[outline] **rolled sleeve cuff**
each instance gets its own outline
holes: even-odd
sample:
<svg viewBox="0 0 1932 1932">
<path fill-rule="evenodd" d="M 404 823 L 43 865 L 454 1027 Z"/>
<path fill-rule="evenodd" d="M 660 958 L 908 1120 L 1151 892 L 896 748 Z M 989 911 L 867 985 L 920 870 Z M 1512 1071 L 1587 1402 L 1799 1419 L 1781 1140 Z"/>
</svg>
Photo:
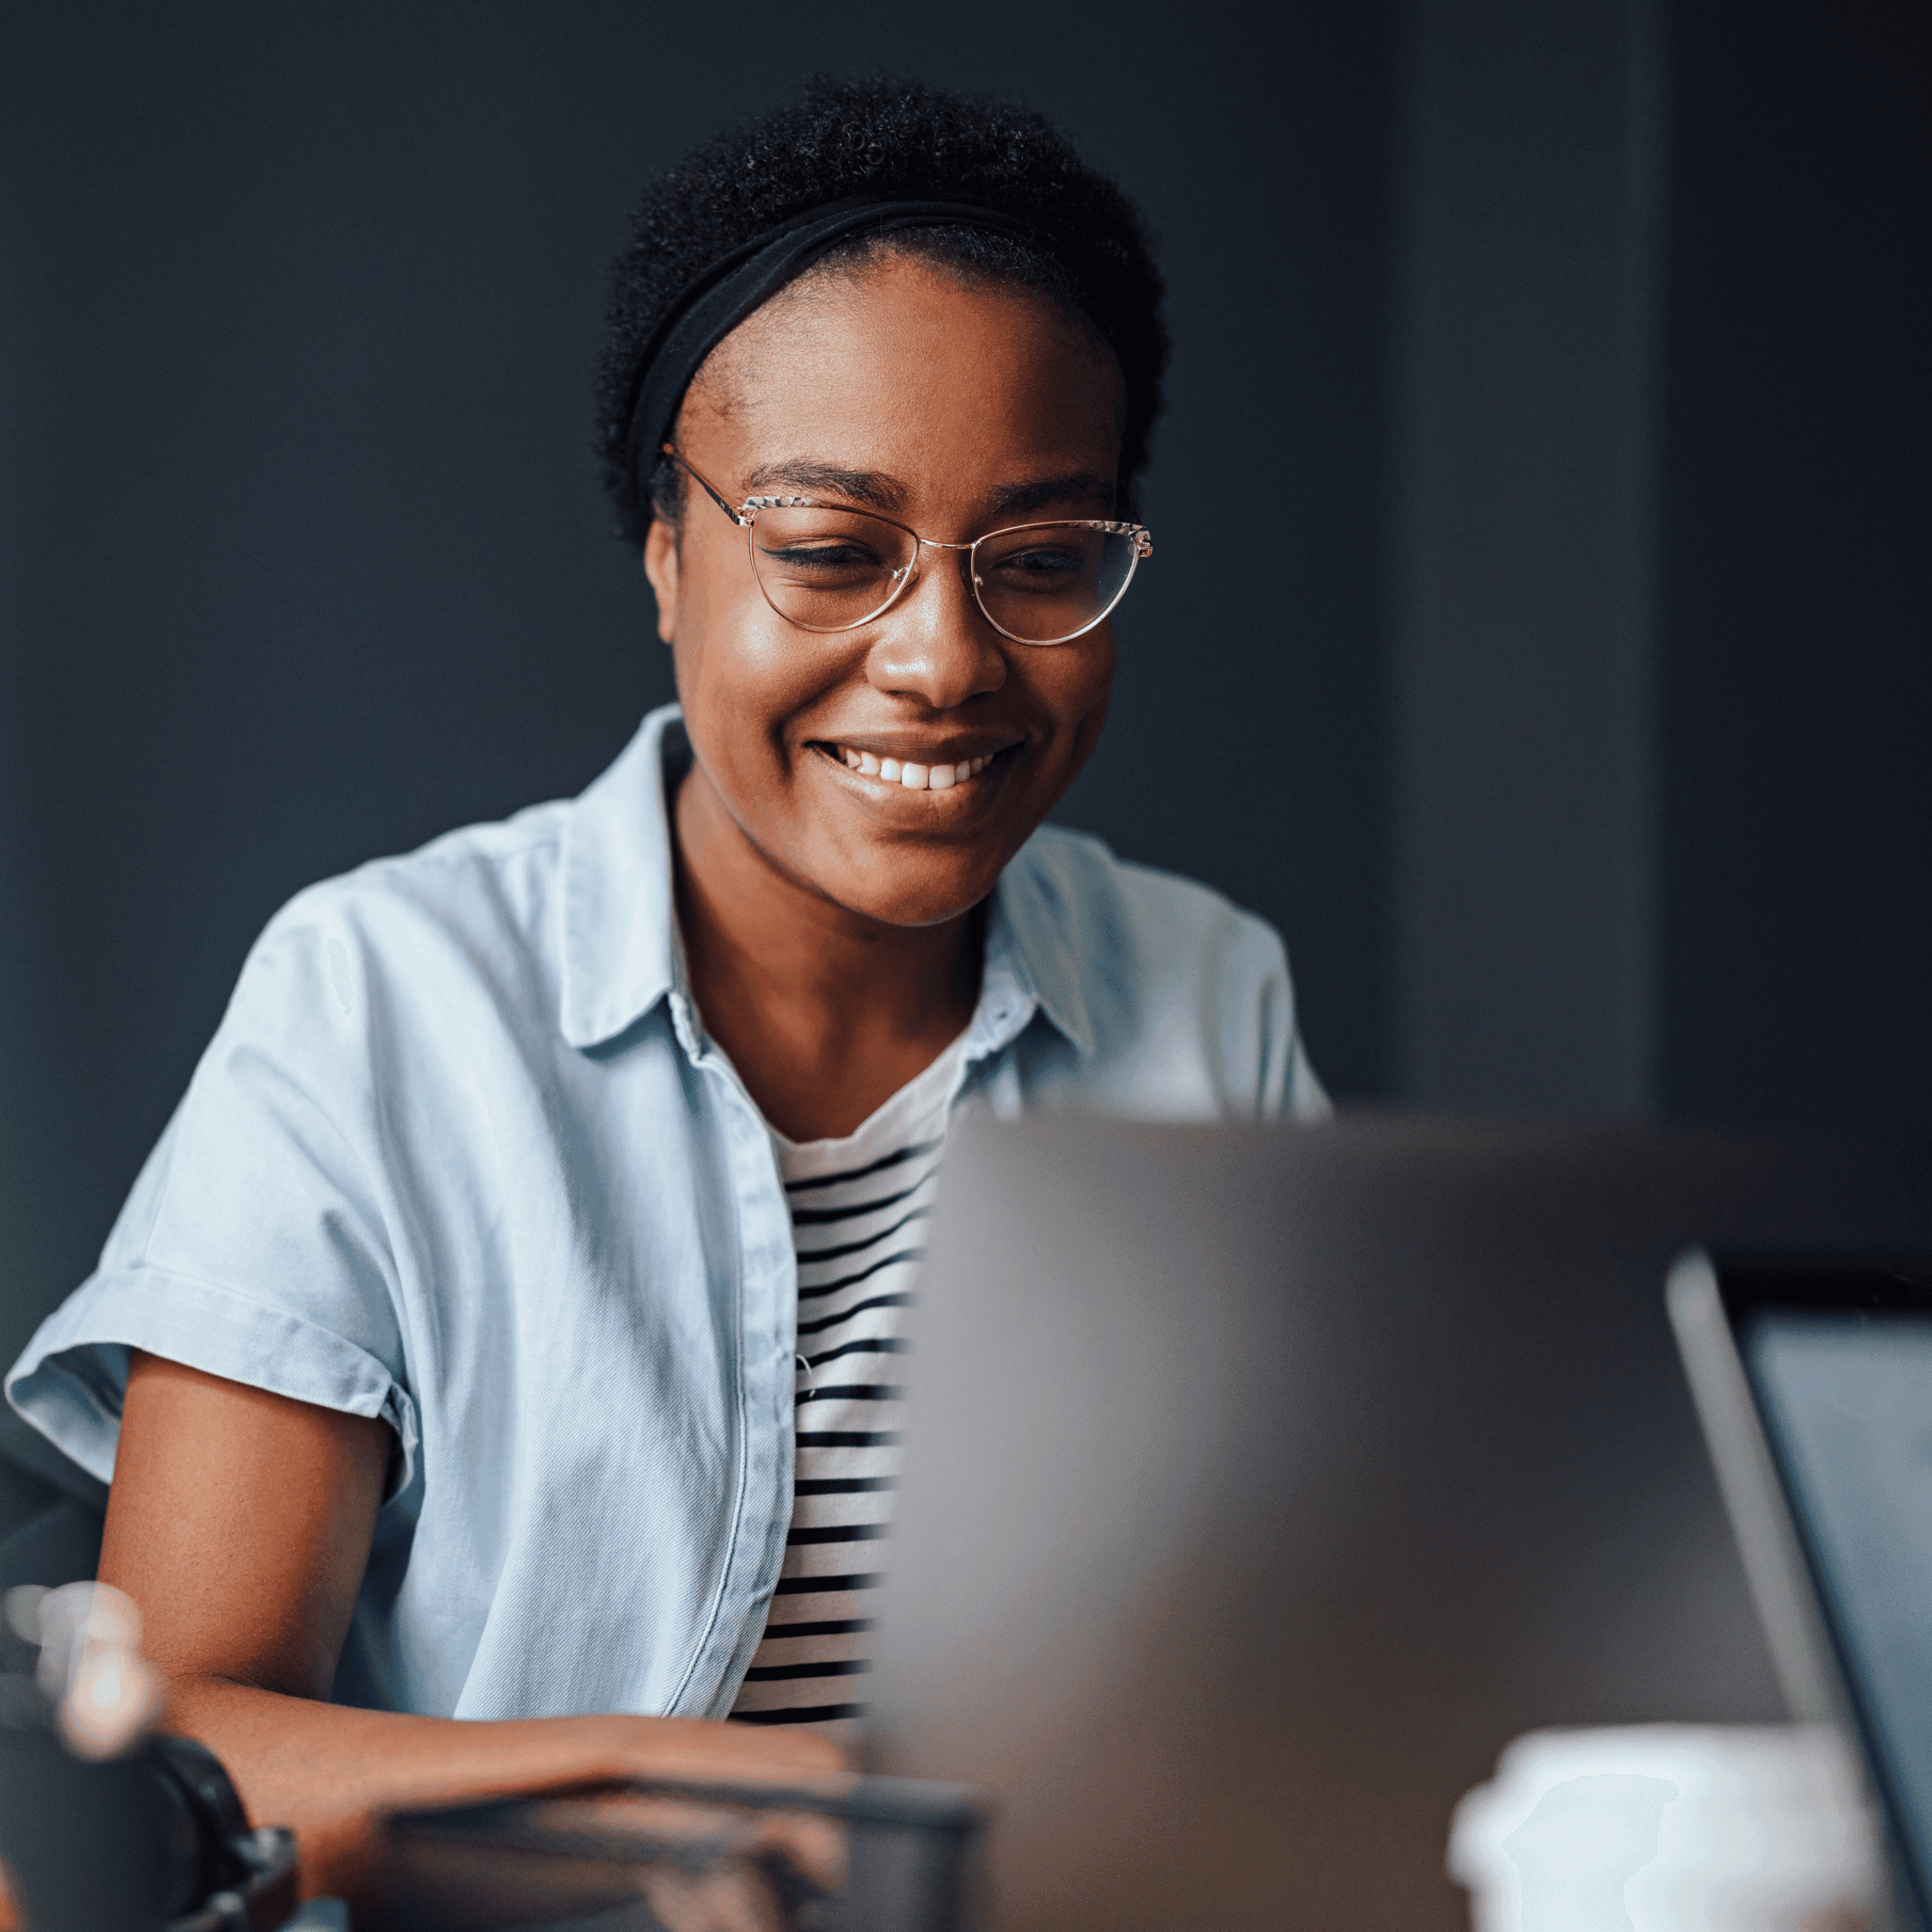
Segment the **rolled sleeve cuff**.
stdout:
<svg viewBox="0 0 1932 1932">
<path fill-rule="evenodd" d="M 102 1481 L 111 1483 L 131 1349 L 139 1349 L 229 1380 L 340 1412 L 382 1419 L 395 1431 L 402 1451 L 387 1491 L 391 1497 L 407 1487 L 414 1473 L 420 1434 L 413 1398 L 380 1359 L 346 1338 L 289 1311 L 173 1272 L 146 1266 L 97 1275 L 44 1323 L 7 1377 L 5 1395 L 15 1411 L 77 1464 Z"/>
</svg>

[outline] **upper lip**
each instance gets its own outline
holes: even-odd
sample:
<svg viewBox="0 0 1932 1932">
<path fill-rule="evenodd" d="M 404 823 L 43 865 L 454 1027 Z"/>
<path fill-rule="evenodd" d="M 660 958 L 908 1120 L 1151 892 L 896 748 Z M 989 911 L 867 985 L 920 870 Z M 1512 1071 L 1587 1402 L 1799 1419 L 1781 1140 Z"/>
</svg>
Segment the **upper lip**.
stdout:
<svg viewBox="0 0 1932 1932">
<path fill-rule="evenodd" d="M 807 742 L 871 753 L 879 758 L 928 765 L 961 763 L 974 758 L 989 758 L 1023 741 L 1023 733 L 985 731 L 954 733 L 934 738 L 889 731 L 845 735 L 817 734 Z"/>
</svg>

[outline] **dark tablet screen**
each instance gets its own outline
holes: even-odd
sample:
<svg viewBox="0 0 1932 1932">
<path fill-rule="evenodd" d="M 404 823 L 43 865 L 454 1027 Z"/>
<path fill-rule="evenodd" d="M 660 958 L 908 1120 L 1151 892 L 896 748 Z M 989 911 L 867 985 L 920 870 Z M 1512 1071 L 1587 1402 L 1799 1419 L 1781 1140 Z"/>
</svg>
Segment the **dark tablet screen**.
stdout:
<svg viewBox="0 0 1932 1932">
<path fill-rule="evenodd" d="M 1932 1313 L 1902 1281 L 1877 1305 L 1858 1293 L 1734 1309 L 1743 1357 L 1848 1681 L 1899 1827 L 1909 1841 L 1921 1893 L 1932 1869 Z"/>
</svg>

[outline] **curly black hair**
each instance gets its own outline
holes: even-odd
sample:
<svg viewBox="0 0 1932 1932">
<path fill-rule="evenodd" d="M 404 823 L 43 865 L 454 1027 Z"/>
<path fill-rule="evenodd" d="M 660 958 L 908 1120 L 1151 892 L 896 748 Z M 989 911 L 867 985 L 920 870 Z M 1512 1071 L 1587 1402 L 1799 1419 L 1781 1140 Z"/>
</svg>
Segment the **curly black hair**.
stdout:
<svg viewBox="0 0 1932 1932">
<path fill-rule="evenodd" d="M 633 242 L 614 263 L 608 332 L 598 374 L 596 445 L 621 538 L 640 545 L 653 512 L 675 522 L 682 507 L 681 472 L 659 458 L 648 480 L 634 470 L 626 444 L 642 357 L 659 321 L 688 287 L 719 258 L 797 214 L 857 195 L 970 202 L 1023 221 L 1052 244 L 1050 250 L 971 226 L 917 228 L 862 236 L 829 252 L 826 261 L 885 251 L 921 255 L 974 276 L 1017 285 L 1061 303 L 1113 349 L 1126 386 L 1120 478 L 1124 506 L 1146 462 L 1168 348 L 1161 309 L 1163 287 L 1142 220 L 1119 186 L 1086 164 L 1044 117 L 1030 109 L 902 80 L 817 76 L 806 83 L 799 101 L 713 138 L 648 186 L 635 220 Z"/>
</svg>

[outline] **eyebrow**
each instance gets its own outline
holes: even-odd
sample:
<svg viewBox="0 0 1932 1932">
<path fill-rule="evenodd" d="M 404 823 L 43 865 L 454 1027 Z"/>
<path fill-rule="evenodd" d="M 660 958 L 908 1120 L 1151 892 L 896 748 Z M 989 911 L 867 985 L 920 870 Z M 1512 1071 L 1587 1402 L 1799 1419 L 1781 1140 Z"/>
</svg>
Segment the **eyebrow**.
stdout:
<svg viewBox="0 0 1932 1932">
<path fill-rule="evenodd" d="M 1063 503 L 1088 503 L 1111 509 L 1116 492 L 1113 480 L 1091 472 L 1083 471 L 1022 484 L 1001 486 L 992 493 L 992 506 L 997 513 L 1023 513 Z"/>
<path fill-rule="evenodd" d="M 882 510 L 903 509 L 909 494 L 903 484 L 883 473 L 856 471 L 829 464 L 796 459 L 761 465 L 750 472 L 745 480 L 749 494 L 770 494 L 774 485 L 796 491 L 830 493 Z"/>
<path fill-rule="evenodd" d="M 900 480 L 881 472 L 856 471 L 835 465 L 801 460 L 787 460 L 762 465 L 752 470 L 744 480 L 748 494 L 771 494 L 776 485 L 791 492 L 831 494 L 883 512 L 904 512 L 911 494 Z M 997 487 L 991 494 L 989 508 L 996 515 L 1022 514 L 1059 504 L 1090 503 L 1111 509 L 1116 494 L 1113 480 L 1089 470 Z"/>
</svg>

